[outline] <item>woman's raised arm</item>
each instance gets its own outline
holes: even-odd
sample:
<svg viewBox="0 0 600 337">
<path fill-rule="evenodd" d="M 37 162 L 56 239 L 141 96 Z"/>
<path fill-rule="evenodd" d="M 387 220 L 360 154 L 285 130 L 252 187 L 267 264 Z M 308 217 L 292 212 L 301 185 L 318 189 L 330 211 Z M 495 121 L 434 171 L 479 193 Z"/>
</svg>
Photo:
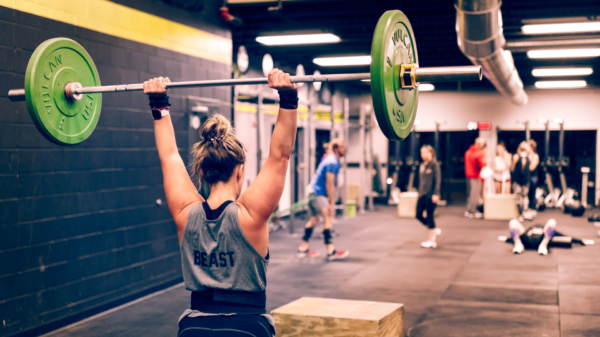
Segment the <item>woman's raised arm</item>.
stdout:
<svg viewBox="0 0 600 337">
<path fill-rule="evenodd" d="M 161 164 L 163 175 L 163 181 L 165 193 L 169 210 L 176 224 L 179 237 L 181 239 L 187 218 L 187 213 L 183 210 L 188 210 L 191 205 L 198 202 L 202 202 L 203 198 L 199 195 L 189 176 L 188 172 L 180 155 L 177 147 L 173 125 L 168 110 L 168 100 L 166 97 L 167 91 L 164 87 L 164 83 L 169 83 L 170 79 L 160 77 L 144 82 L 144 92 L 148 94 L 150 98 L 153 111 L 156 144 Z"/>
<path fill-rule="evenodd" d="M 239 200 L 241 215 L 240 221 L 258 231 L 266 231 L 268 220 L 280 200 L 284 187 L 289 161 L 295 141 L 297 126 L 297 106 L 298 102 L 296 86 L 290 82 L 290 75 L 274 68 L 269 74 L 269 87 L 279 90 L 280 98 L 280 107 L 275 126 L 271 139 L 269 154 L 257 177 L 247 190 L 242 194 Z"/>
</svg>

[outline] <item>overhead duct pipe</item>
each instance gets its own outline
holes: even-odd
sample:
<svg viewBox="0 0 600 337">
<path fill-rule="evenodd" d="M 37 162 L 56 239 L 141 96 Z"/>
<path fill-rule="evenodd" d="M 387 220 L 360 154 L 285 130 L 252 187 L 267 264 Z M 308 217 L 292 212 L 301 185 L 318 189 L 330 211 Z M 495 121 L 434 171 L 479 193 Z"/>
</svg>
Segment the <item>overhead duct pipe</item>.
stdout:
<svg viewBox="0 0 600 337">
<path fill-rule="evenodd" d="M 503 49 L 505 42 L 503 32 L 499 0 L 457 0 L 455 7 L 457 12 L 456 19 L 457 42 L 460 49 L 475 65 L 481 65 L 484 74 L 501 93 L 510 97 L 513 103 L 519 105 L 526 105 L 528 97 L 523 88 L 523 84 L 514 65 L 514 61 L 510 52 Z"/>
</svg>

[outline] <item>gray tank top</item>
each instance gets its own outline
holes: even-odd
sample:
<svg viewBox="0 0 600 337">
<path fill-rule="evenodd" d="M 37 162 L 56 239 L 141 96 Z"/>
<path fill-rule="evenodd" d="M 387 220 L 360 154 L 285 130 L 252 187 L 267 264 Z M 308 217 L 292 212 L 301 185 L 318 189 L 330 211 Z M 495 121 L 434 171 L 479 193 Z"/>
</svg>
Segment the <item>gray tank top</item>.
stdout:
<svg viewBox="0 0 600 337">
<path fill-rule="evenodd" d="M 266 288 L 266 276 L 268 261 L 254 249 L 243 233 L 238 218 L 238 205 L 232 201 L 225 209 L 216 220 L 208 220 L 202 203 L 195 204 L 190 210 L 181 245 L 182 266 L 185 288 L 190 291 L 197 292 L 218 289 L 233 291 L 256 292 L 263 292 Z"/>
</svg>

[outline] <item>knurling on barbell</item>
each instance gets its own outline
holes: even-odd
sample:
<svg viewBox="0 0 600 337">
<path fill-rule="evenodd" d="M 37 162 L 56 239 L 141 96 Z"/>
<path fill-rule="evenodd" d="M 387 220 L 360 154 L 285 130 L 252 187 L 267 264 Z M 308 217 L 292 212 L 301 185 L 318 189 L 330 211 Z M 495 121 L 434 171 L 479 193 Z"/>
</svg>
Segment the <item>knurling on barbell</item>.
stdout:
<svg viewBox="0 0 600 337">
<path fill-rule="evenodd" d="M 25 79 L 25 89 L 14 89 L 9 92 L 9 98 L 13 101 L 26 100 L 29 113 L 38 130 L 49 140 L 60 145 L 75 145 L 85 140 L 92 133 L 98 122 L 101 110 L 102 93 L 134 91 L 143 91 L 143 83 L 134 84 L 102 86 L 95 64 L 83 47 L 73 40 L 65 38 L 55 38 L 46 41 L 36 48 L 28 63 Z M 376 118 L 383 133 L 391 140 L 403 140 L 410 132 L 415 120 L 419 91 L 415 90 L 420 82 L 480 81 L 482 77 L 481 66 L 419 68 L 417 50 L 411 25 L 406 16 L 399 9 L 384 12 L 376 27 L 372 44 L 370 73 L 292 76 L 292 83 L 371 80 L 371 91 Z M 166 88 L 268 84 L 267 78 L 252 78 L 199 81 L 175 82 L 167 84 Z"/>
</svg>

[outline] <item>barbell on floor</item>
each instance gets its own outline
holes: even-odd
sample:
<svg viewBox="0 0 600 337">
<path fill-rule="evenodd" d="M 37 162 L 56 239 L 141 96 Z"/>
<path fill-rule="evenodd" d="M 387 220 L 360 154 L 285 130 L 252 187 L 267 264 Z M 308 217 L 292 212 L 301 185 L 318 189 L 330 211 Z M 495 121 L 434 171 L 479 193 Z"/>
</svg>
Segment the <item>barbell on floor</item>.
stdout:
<svg viewBox="0 0 600 337">
<path fill-rule="evenodd" d="M 25 89 L 11 89 L 8 95 L 11 101 L 26 101 L 30 115 L 39 131 L 49 140 L 60 145 L 73 145 L 82 142 L 92 133 L 98 121 L 101 108 L 102 93 L 114 92 L 143 91 L 143 84 L 136 84 L 101 86 L 96 66 L 84 48 L 75 41 L 65 38 L 55 38 L 43 42 L 34 52 L 29 61 L 25 78 Z M 417 52 L 411 25 L 405 15 L 396 9 L 383 14 L 376 27 L 371 50 L 372 61 L 369 73 L 295 76 L 290 77 L 293 83 L 371 80 L 371 89 L 375 114 L 381 129 L 388 138 L 396 140 L 404 138 L 409 134 L 415 119 L 418 96 L 417 86 L 421 82 L 469 81 L 481 81 L 482 69 L 478 66 L 419 68 Z M 267 78 L 236 79 L 177 82 L 166 84 L 169 88 L 268 84 Z"/>
</svg>

